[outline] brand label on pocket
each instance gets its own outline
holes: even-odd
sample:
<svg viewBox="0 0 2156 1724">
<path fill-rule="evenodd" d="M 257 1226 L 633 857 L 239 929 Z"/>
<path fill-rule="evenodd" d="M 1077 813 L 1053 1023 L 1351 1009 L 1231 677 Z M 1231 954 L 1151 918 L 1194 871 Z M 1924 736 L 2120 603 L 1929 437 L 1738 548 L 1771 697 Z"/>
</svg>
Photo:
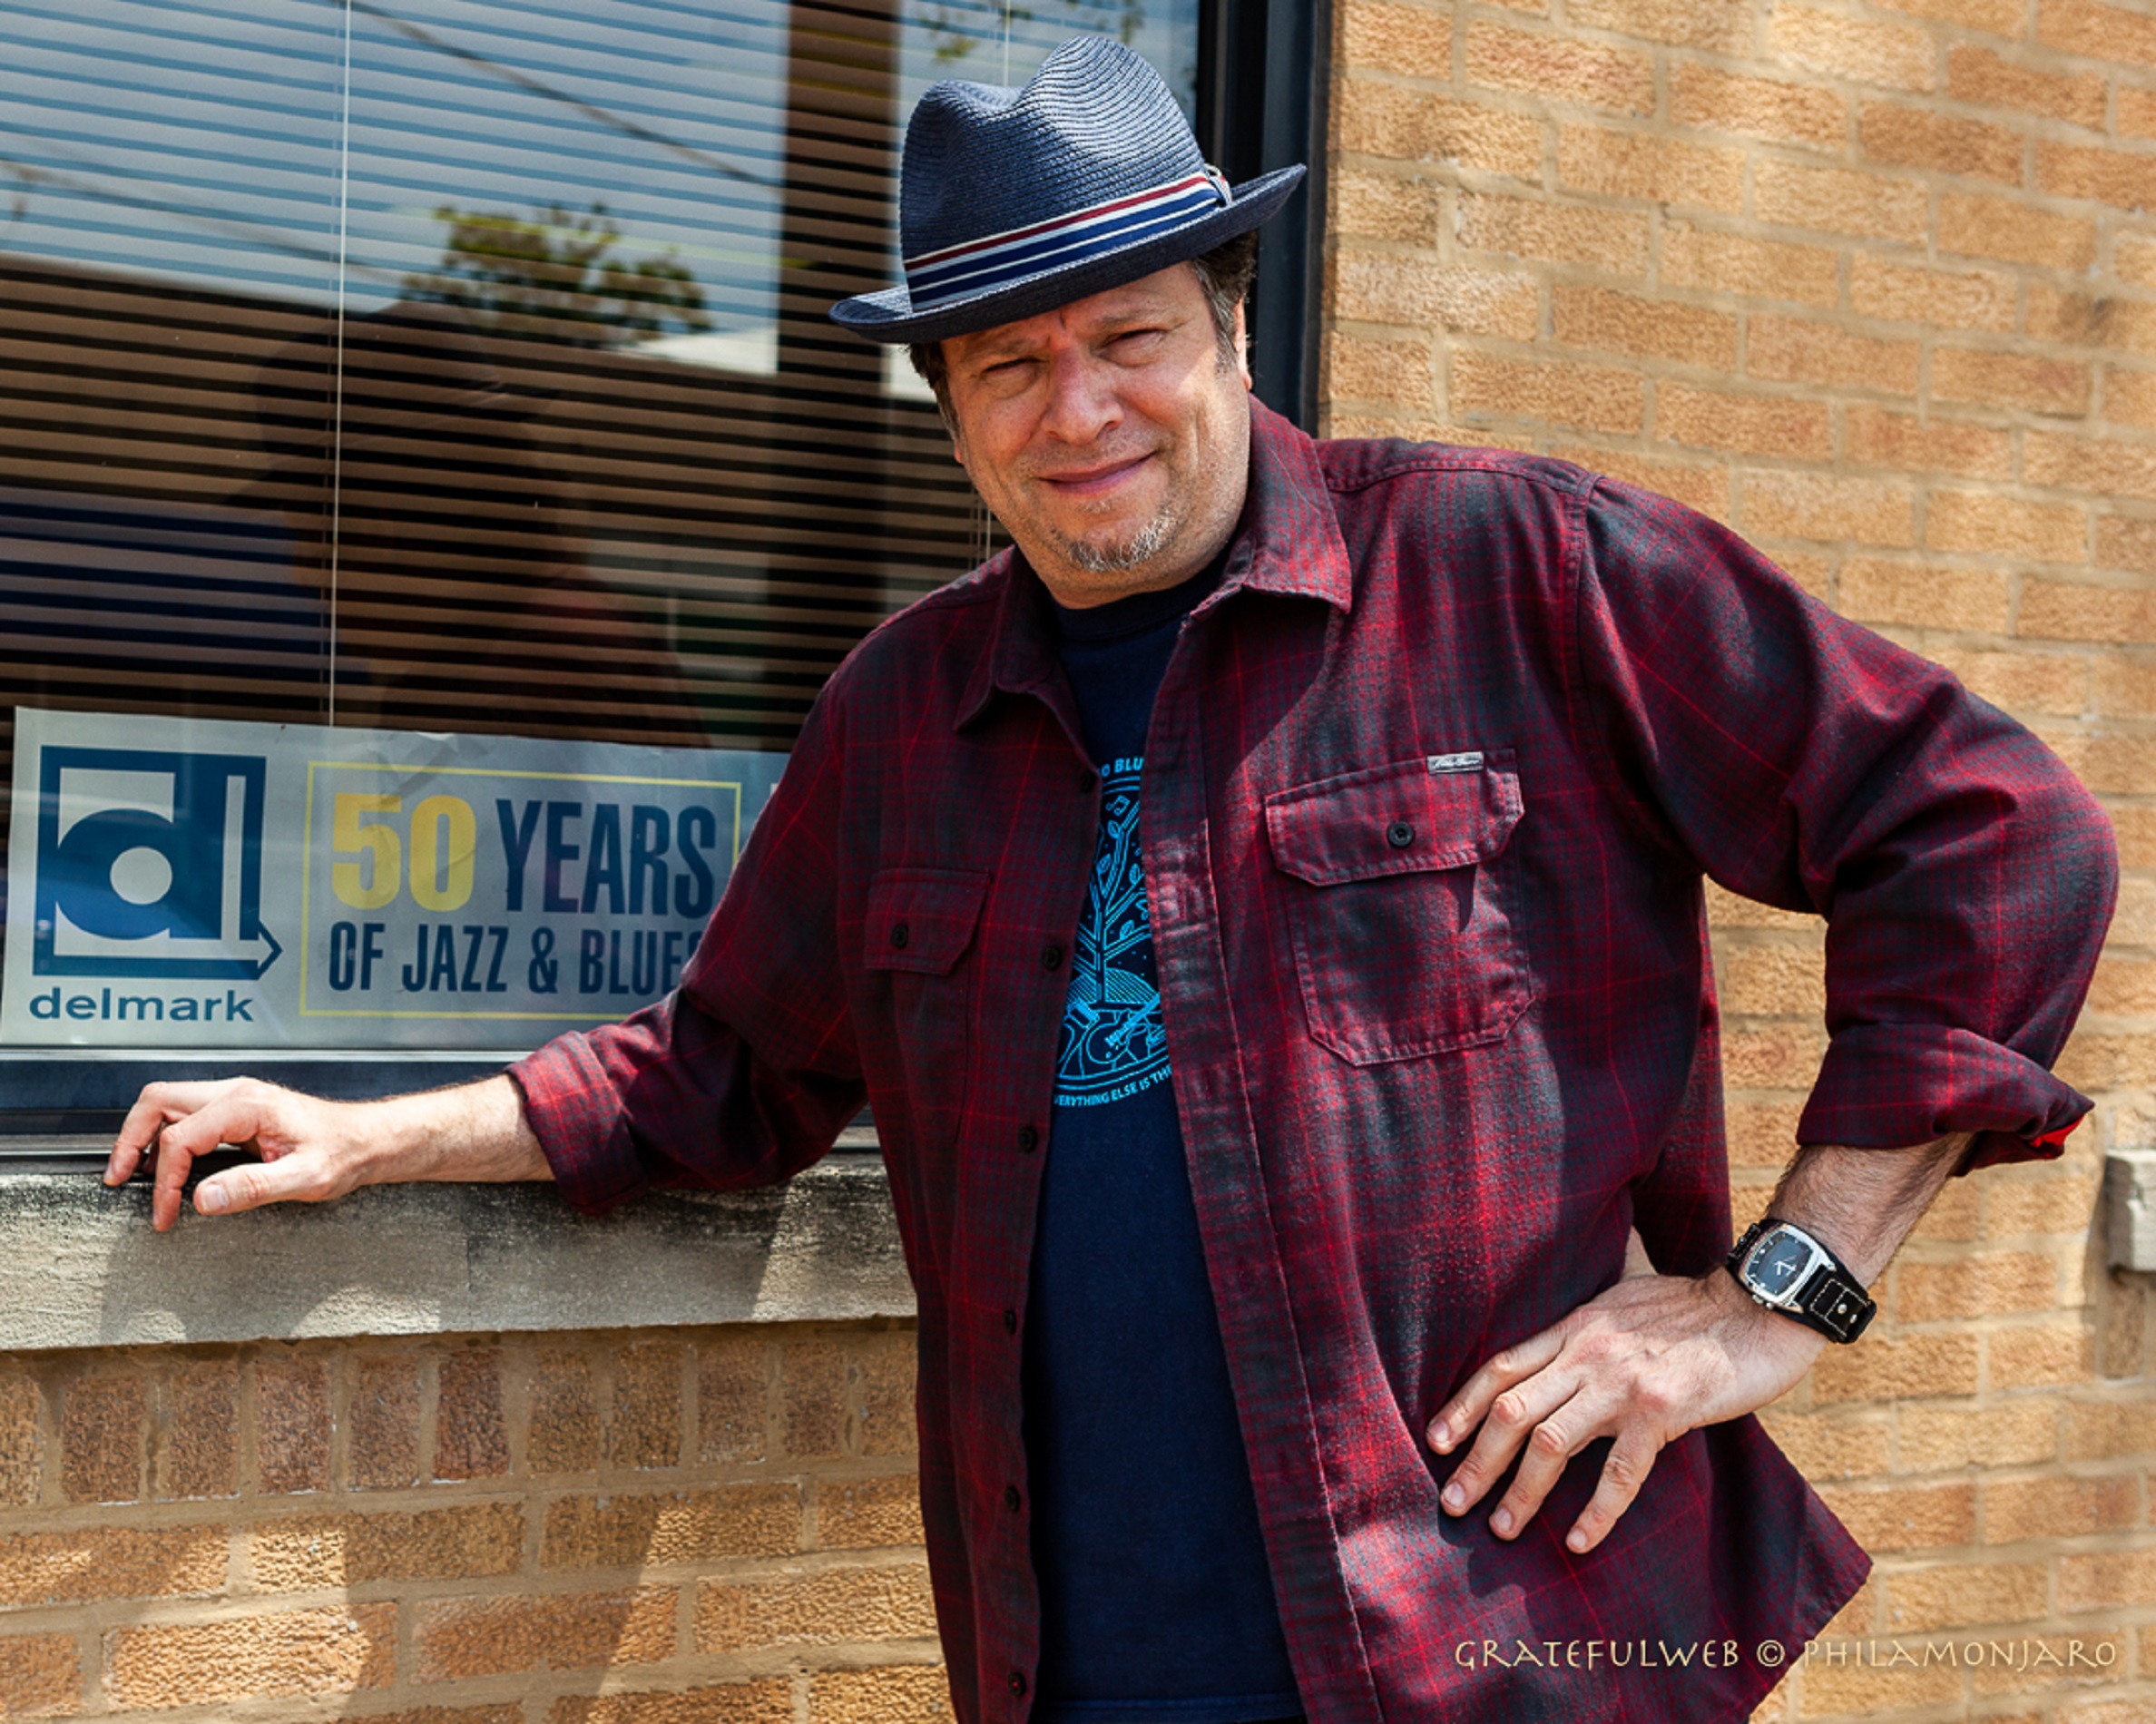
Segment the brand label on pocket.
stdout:
<svg viewBox="0 0 2156 1724">
<path fill-rule="evenodd" d="M 1426 769 L 1431 774 L 1461 773 L 1480 770 L 1485 763 L 1485 754 L 1481 751 L 1431 755 L 1426 758 Z"/>
</svg>

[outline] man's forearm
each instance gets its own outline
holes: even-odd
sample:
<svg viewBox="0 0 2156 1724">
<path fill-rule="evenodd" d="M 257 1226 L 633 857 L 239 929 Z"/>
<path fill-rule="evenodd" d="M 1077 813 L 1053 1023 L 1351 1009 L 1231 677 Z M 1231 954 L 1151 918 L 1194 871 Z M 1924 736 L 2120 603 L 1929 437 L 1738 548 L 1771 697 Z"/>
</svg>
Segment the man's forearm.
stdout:
<svg viewBox="0 0 2156 1724">
<path fill-rule="evenodd" d="M 401 1096 L 363 1105 L 362 1130 L 368 1146 L 364 1183 L 445 1180 L 490 1182 L 551 1180 L 552 1170 L 524 1114 L 521 1095 L 506 1074 L 451 1089 Z"/>
<path fill-rule="evenodd" d="M 1854 1274 L 1867 1284 L 1876 1279 L 1944 1186 L 1968 1145 L 1968 1134 L 1953 1134 L 1926 1145 L 1896 1150 L 1809 1144 L 1800 1150 L 1779 1184 L 1768 1212 L 1809 1231 L 1834 1250 Z"/>
</svg>

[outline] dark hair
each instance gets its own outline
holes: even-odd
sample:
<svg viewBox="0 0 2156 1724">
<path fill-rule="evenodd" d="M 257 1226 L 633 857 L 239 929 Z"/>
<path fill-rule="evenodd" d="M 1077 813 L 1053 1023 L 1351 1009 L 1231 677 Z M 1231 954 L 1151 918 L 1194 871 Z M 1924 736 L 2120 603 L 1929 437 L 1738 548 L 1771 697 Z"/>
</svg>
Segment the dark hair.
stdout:
<svg viewBox="0 0 2156 1724">
<path fill-rule="evenodd" d="M 1235 311 L 1247 297 L 1254 275 L 1258 240 L 1257 230 L 1251 230 L 1234 237 L 1191 261 L 1208 303 L 1222 365 L 1231 365 L 1236 358 Z M 948 375 L 940 340 L 911 343 L 906 351 L 913 368 L 930 386 L 946 425 L 956 428 L 948 396 Z"/>
</svg>

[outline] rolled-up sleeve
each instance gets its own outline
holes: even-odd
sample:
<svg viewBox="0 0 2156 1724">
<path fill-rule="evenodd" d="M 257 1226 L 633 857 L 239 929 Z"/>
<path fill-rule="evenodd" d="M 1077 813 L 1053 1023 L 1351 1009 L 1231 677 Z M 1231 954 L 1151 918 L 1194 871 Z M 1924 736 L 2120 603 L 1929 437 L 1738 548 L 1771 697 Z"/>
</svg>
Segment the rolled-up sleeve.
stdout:
<svg viewBox="0 0 2156 1724">
<path fill-rule="evenodd" d="M 2116 896 L 2116 851 L 2106 817 L 2062 761 L 2028 730 L 1962 687 L 1950 672 L 1834 614 L 1727 530 L 1672 503 L 1605 480 L 1586 499 L 1573 592 L 1583 707 L 1618 794 L 1646 830 L 1732 892 L 1827 918 L 1827 1057 L 1798 1128 L 1802 1141 L 1896 1148 L 1961 1131 L 1977 1134 L 1963 1168 L 2051 1154 L 2092 1103 L 2050 1073 L 2085 995 Z"/>
<path fill-rule="evenodd" d="M 561 1035 L 508 1071 L 564 1198 L 579 1210 L 595 1214 L 657 1185 L 739 1189 L 786 1179 L 824 1154 L 865 1098 L 836 939 L 840 767 L 829 689 L 810 716 L 779 784 L 756 824 L 678 990 L 616 1024 Z"/>
</svg>

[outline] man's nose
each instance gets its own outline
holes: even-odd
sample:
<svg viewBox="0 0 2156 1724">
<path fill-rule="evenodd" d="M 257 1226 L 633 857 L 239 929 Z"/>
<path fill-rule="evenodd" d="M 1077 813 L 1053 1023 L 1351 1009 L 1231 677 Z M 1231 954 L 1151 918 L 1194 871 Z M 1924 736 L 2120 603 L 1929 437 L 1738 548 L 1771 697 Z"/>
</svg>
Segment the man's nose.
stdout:
<svg viewBox="0 0 2156 1724">
<path fill-rule="evenodd" d="M 1050 356 L 1047 376 L 1049 397 L 1043 417 L 1043 429 L 1062 442 L 1082 445 L 1090 443 L 1115 425 L 1122 416 L 1112 367 L 1096 357 L 1075 348 Z"/>
</svg>

